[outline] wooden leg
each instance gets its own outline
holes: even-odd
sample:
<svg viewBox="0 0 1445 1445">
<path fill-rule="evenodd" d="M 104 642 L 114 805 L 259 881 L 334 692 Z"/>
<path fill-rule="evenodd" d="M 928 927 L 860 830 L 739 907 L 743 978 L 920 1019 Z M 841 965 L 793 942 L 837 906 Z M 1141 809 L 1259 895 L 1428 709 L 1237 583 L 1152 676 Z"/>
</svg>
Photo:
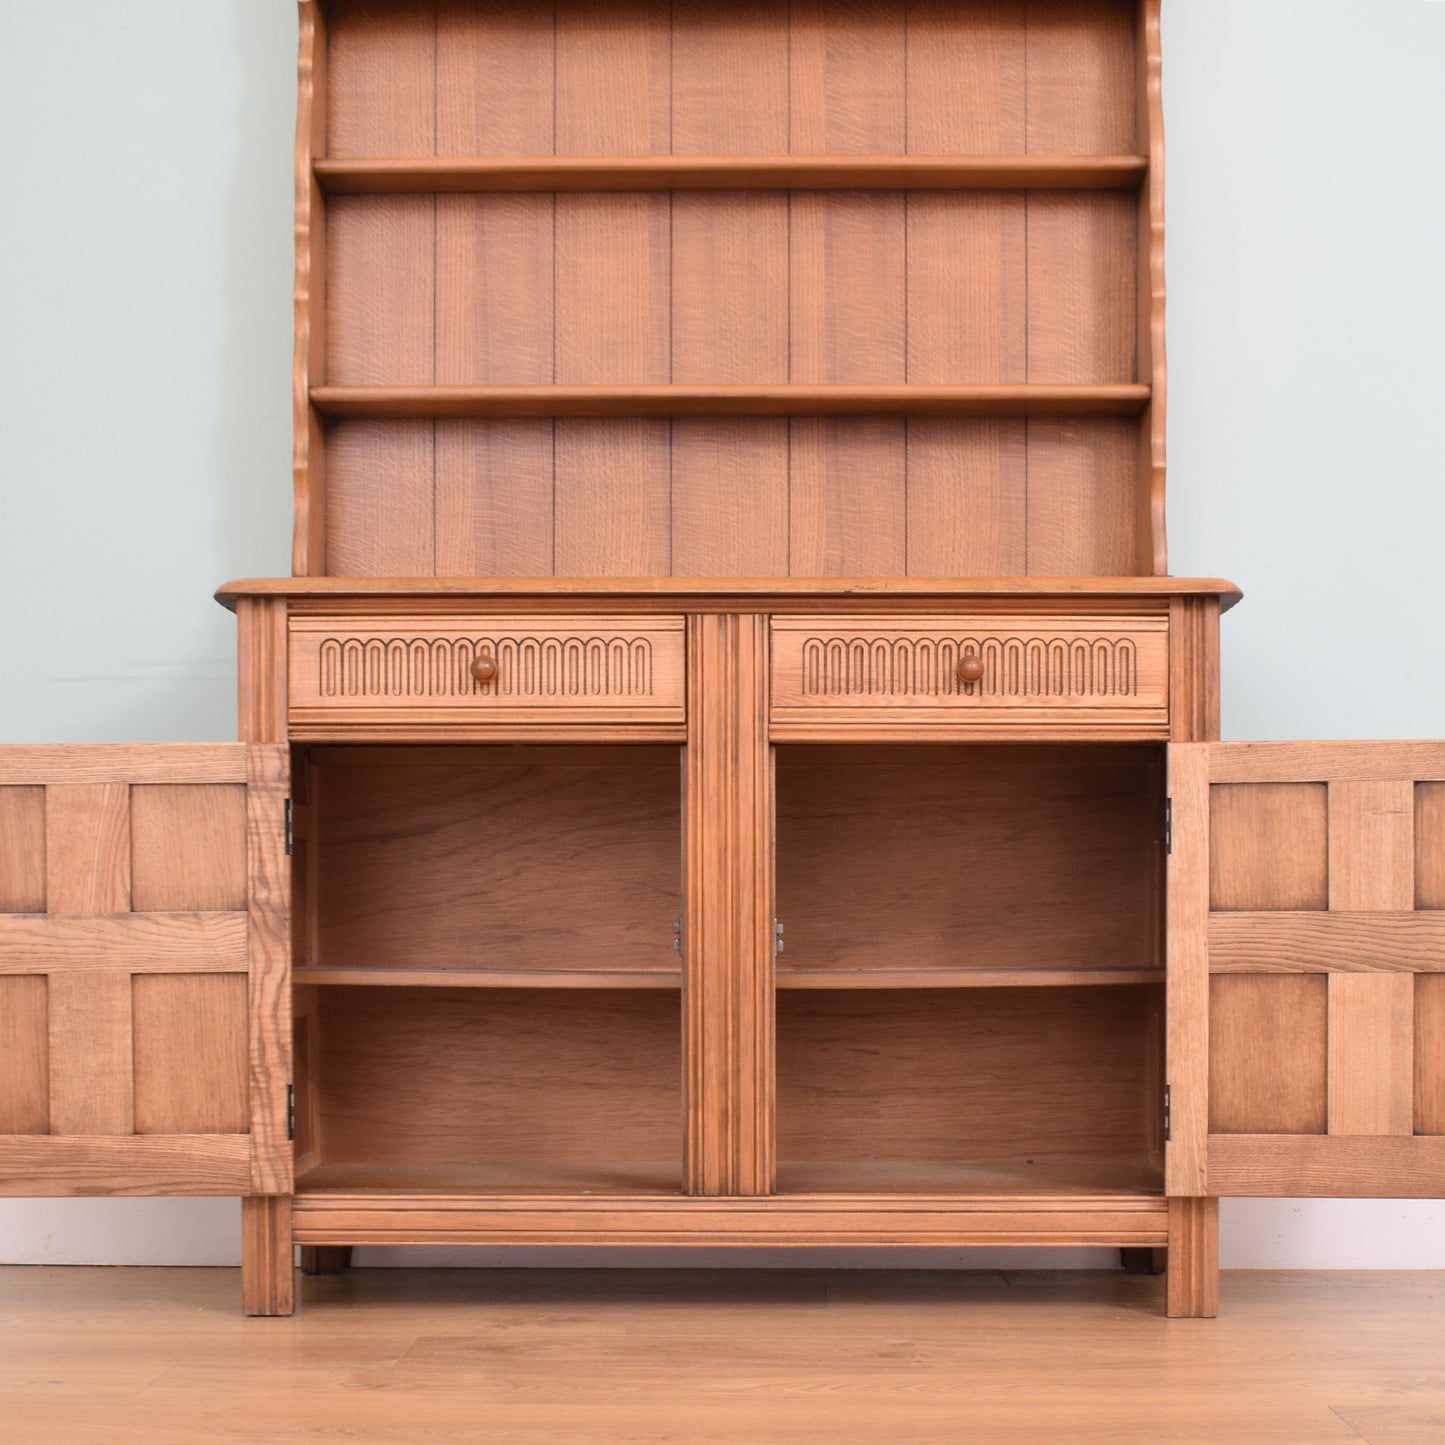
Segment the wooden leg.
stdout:
<svg viewBox="0 0 1445 1445">
<path fill-rule="evenodd" d="M 309 1276 L 341 1274 L 350 1267 L 352 1258 L 352 1246 L 302 1246 L 300 1250 L 300 1265 L 302 1273 Z"/>
<path fill-rule="evenodd" d="M 242 1288 L 244 1313 L 249 1316 L 288 1316 L 293 1313 L 295 1298 L 291 1196 L 255 1196 L 242 1199 Z"/>
<path fill-rule="evenodd" d="M 1168 1249 L 1148 1247 L 1126 1247 L 1120 1249 L 1120 1263 L 1124 1271 L 1128 1273 L 1157 1276 L 1166 1273 Z"/>
<path fill-rule="evenodd" d="M 1167 1315 L 1172 1318 L 1214 1318 L 1218 1311 L 1219 1283 L 1218 1258 L 1218 1200 L 1214 1198 L 1170 1197 L 1169 1202 L 1169 1233 L 1167 1283 Z"/>
</svg>

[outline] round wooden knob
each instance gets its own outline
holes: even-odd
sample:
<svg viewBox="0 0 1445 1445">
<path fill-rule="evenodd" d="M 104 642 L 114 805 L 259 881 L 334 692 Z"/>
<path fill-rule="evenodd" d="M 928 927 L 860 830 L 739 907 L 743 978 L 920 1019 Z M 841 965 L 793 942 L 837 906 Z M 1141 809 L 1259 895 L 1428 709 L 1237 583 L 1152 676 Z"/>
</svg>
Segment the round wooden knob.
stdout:
<svg viewBox="0 0 1445 1445">
<path fill-rule="evenodd" d="M 983 660 L 979 653 L 972 651 L 963 653 L 958 663 L 957 672 L 959 679 L 966 683 L 973 683 L 982 679 L 985 670 Z"/>
<path fill-rule="evenodd" d="M 498 675 L 498 664 L 495 655 L 489 652 L 479 650 L 471 664 L 470 671 L 475 680 L 484 683 L 491 681 Z"/>
</svg>

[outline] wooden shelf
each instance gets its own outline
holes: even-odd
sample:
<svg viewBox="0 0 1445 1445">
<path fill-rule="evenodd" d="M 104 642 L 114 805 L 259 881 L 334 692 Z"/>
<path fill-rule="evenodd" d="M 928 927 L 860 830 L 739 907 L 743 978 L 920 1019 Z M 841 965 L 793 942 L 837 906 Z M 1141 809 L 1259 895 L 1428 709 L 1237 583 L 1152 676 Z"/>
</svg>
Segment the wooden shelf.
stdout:
<svg viewBox="0 0 1445 1445">
<path fill-rule="evenodd" d="M 927 989 L 1115 986 L 1164 983 L 1164 969 L 1087 969 L 1081 968 L 993 969 L 929 969 L 883 968 L 870 969 L 778 968 L 775 981 L 778 989 L 801 990 Z"/>
<path fill-rule="evenodd" d="M 313 171 L 322 190 L 334 194 L 379 194 L 584 191 L 885 189 L 890 190 L 1136 190 L 1149 171 L 1145 155 L 847 156 L 646 156 L 495 157 L 315 159 Z"/>
<path fill-rule="evenodd" d="M 311 966 L 293 969 L 293 981 L 298 984 L 357 987 L 487 988 L 515 989 L 680 990 L 681 970 L 598 970 L 572 969 L 560 970 L 434 969 L 359 966 L 355 967 Z"/>
<path fill-rule="evenodd" d="M 917 1161 L 792 1161 L 778 1160 L 776 1190 L 781 1195 L 820 1194 L 875 1194 L 1049 1196 L 1149 1195 L 1163 1193 L 1162 1170 L 1139 1160 L 1093 1161 L 1084 1164 L 1040 1159 L 1037 1163 L 1021 1161 L 954 1162 L 925 1160 Z"/>
<path fill-rule="evenodd" d="M 319 1164 L 296 1176 L 295 1189 L 298 1195 L 328 1192 L 427 1193 L 442 1195 L 679 1195 L 682 1191 L 681 1160 L 661 1161 L 616 1160 L 603 1164 L 524 1162 L 437 1165 L 364 1161 Z"/>
<path fill-rule="evenodd" d="M 1050 415 L 1127 416 L 1141 414 L 1150 402 L 1151 388 L 1141 383 L 1088 385 L 1021 384 L 1015 385 L 695 385 L 373 386 L 320 386 L 310 389 L 311 402 L 322 415 L 340 418 L 403 419 L 513 417 L 776 416 L 939 415 L 989 417 Z"/>
</svg>

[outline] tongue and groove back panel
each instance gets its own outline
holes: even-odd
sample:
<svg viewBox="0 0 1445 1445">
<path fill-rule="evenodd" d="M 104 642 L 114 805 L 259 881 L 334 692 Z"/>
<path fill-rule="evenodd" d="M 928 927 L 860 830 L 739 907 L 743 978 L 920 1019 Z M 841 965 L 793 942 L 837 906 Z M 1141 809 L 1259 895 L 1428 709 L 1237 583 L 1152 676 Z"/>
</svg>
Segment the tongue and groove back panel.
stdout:
<svg viewBox="0 0 1445 1445">
<path fill-rule="evenodd" d="M 300 386 L 315 404 L 301 466 L 297 571 L 358 576 L 1067 576 L 1162 572 L 1162 460 L 1149 449 L 1162 424 L 1148 331 L 1161 300 L 1147 283 L 1159 145 L 1144 90 L 1152 6 L 1132 0 L 983 0 L 782 4 L 561 0 L 557 4 L 333 1 L 303 25 L 302 173 L 314 213 L 302 228 Z M 627 177 L 628 157 L 807 157 L 784 182 Z M 880 173 L 879 157 L 1032 157 L 1046 169 L 901 184 Z M 489 159 L 619 157 L 623 189 L 594 189 L 536 166 L 520 190 L 486 170 Z M 704 415 L 673 388 L 744 388 Z M 830 416 L 793 387 L 854 387 Z M 851 176 L 821 186 L 813 160 L 852 157 Z M 1079 388 L 1060 415 L 1028 388 Z M 1064 158 L 1119 158 L 1103 182 Z M 470 178 L 438 177 L 437 158 L 473 159 Z"/>
</svg>

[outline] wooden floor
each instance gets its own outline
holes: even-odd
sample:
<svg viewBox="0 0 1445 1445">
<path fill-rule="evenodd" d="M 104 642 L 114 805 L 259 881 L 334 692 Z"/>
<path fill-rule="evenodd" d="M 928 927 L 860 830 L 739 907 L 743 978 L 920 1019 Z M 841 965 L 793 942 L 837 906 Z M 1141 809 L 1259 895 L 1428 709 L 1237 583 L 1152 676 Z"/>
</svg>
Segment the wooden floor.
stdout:
<svg viewBox="0 0 1445 1445">
<path fill-rule="evenodd" d="M 227 1270 L 0 1268 L 0 1439 L 5 1445 L 212 1442 L 458 1441 L 781 1445 L 785 1442 L 1157 1442 L 1445 1442 L 1445 1273 L 1226 1274 L 1221 1319 L 1170 1323 L 1160 1316 L 1162 1280 L 1119 1274 L 769 1271 L 375 1270 L 302 1281 L 304 1308 L 293 1320 L 243 1320 L 236 1272 Z"/>
</svg>

